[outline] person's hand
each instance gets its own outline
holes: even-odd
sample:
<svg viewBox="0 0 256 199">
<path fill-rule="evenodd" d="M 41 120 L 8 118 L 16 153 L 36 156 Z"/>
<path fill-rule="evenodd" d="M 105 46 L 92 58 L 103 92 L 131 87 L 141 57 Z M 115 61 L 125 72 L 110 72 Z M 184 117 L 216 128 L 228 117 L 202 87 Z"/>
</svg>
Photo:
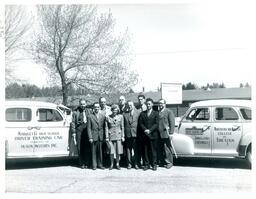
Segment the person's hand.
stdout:
<svg viewBox="0 0 256 199">
<path fill-rule="evenodd" d="M 89 142 L 92 143 L 93 143 L 93 139 L 89 139 Z"/>
<path fill-rule="evenodd" d="M 106 138 L 106 142 L 109 142 L 109 138 Z"/>
<path fill-rule="evenodd" d="M 125 138 L 121 138 L 122 142 L 126 141 L 125 140 Z"/>
<path fill-rule="evenodd" d="M 151 133 L 150 132 L 149 128 L 148 130 L 147 128 L 144 132 L 147 134 Z"/>
<path fill-rule="evenodd" d="M 170 128 L 168 127 L 166 127 L 165 130 L 169 133 L 170 132 Z"/>
</svg>

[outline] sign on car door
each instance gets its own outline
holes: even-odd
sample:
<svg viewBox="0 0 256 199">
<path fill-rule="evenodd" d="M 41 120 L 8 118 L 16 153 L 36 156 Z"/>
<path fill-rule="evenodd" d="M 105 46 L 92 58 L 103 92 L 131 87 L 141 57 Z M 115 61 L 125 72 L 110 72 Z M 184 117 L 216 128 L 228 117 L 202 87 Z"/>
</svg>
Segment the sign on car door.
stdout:
<svg viewBox="0 0 256 199">
<path fill-rule="evenodd" d="M 65 122 L 63 118 L 59 112 L 55 109 L 47 108 L 39 108 L 36 110 L 37 126 L 36 125 L 37 132 L 37 136 L 35 136 L 34 145 L 34 152 L 36 156 L 40 156 L 63 155 L 69 155 L 68 148 L 69 126 L 65 125 Z"/>
<path fill-rule="evenodd" d="M 201 107 L 199 108 L 195 108 L 191 109 L 191 110 L 183 120 L 180 128 L 180 132 L 182 132 L 186 135 L 192 138 L 192 139 L 194 143 L 194 153 L 197 154 L 211 154 L 211 123 L 210 112 L 210 108 L 206 107 Z"/>
<path fill-rule="evenodd" d="M 243 127 L 237 111 L 235 108 L 231 107 L 219 106 L 221 107 L 215 107 L 213 110 L 214 116 L 214 121 L 212 125 L 213 127 L 213 148 L 212 152 L 214 156 L 219 154 L 225 155 L 237 155 L 238 147 L 242 134 L 242 129 Z"/>
</svg>

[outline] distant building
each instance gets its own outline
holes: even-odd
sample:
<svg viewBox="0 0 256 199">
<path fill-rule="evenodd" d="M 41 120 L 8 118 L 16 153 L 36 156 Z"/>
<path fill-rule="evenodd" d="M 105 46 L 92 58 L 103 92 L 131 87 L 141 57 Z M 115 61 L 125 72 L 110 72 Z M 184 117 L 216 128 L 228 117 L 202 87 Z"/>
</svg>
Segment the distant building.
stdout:
<svg viewBox="0 0 256 199">
<path fill-rule="evenodd" d="M 175 116 L 180 116 L 184 114 L 189 107 L 191 103 L 203 100 L 222 99 L 238 99 L 251 100 L 251 87 L 245 87 L 243 88 L 220 88 L 204 90 L 203 89 L 185 90 L 182 91 L 182 95 L 183 103 L 181 104 L 167 104 L 167 108 L 169 108 L 174 112 Z M 161 97 L 161 91 L 155 92 L 132 93 L 122 94 L 118 94 L 118 93 L 110 95 L 101 95 L 107 99 L 108 104 L 118 103 L 119 97 L 120 95 L 124 95 L 128 101 L 130 100 L 136 103 L 138 102 L 137 96 L 140 94 L 144 94 L 146 98 L 152 98 L 156 103 Z M 100 95 L 93 95 L 88 94 L 83 96 L 69 96 L 68 101 L 68 107 L 76 107 L 79 103 L 79 98 L 84 98 L 87 100 L 87 104 L 90 105 L 99 100 Z M 55 98 L 49 97 L 34 97 L 33 99 L 29 98 L 23 98 L 20 100 L 29 100 L 44 101 L 56 103 L 61 103 L 62 97 L 60 96 Z"/>
</svg>

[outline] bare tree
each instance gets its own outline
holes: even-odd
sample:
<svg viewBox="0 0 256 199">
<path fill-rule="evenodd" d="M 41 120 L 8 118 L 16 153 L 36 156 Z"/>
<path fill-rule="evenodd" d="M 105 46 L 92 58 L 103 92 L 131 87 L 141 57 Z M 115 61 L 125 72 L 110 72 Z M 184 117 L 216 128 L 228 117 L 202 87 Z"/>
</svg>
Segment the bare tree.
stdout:
<svg viewBox="0 0 256 199">
<path fill-rule="evenodd" d="M 25 35 L 29 30 L 32 25 L 32 19 L 30 14 L 29 14 L 24 6 L 16 5 L 6 5 L 5 8 L 5 62 L 6 84 L 16 78 L 13 75 L 14 67 L 17 62 L 18 61 L 23 58 L 22 57 L 20 51 L 24 46 L 25 40 L 24 42 L 24 37 Z"/>
<path fill-rule="evenodd" d="M 73 87 L 82 87 L 93 93 L 127 92 L 131 87 L 137 83 L 137 74 L 129 70 L 128 46 L 127 46 L 129 39 L 127 31 L 121 35 L 117 35 L 114 31 L 115 22 L 111 13 L 97 15 L 97 6 L 87 5 L 41 5 L 37 7 L 41 30 L 37 35 L 36 40 L 34 45 L 35 59 L 38 63 L 45 65 L 50 73 L 52 78 L 62 86 L 63 104 L 67 104 L 68 94 L 68 90 L 72 84 Z"/>
</svg>

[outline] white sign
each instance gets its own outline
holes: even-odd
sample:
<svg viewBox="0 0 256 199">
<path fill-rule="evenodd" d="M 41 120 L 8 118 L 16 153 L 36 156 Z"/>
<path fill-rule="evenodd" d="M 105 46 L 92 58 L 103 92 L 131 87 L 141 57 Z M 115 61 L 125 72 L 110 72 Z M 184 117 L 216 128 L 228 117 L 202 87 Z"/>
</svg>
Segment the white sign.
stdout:
<svg viewBox="0 0 256 199">
<path fill-rule="evenodd" d="M 182 84 L 180 83 L 161 83 L 161 91 L 162 99 L 166 100 L 166 103 L 169 104 L 182 104 Z"/>
</svg>

